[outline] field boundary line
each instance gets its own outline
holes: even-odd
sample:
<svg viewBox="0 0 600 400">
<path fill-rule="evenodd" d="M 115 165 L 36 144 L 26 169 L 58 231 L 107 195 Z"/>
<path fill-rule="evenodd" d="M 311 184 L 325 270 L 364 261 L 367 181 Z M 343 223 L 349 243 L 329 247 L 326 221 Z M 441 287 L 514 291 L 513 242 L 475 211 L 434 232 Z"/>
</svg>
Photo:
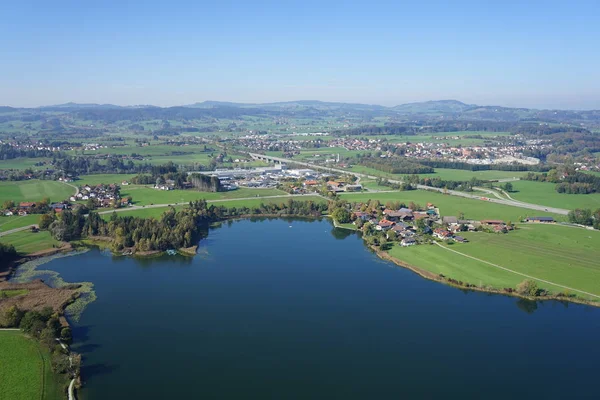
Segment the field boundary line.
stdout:
<svg viewBox="0 0 600 400">
<path fill-rule="evenodd" d="M 452 249 L 447 248 L 436 242 L 433 242 L 438 246 L 443 249 L 463 256 L 492 266 L 512 273 L 542 282 L 559 287 L 569 290 L 575 291 L 587 295 L 600 299 L 600 295 L 597 295 L 584 291 L 566 286 L 549 281 L 542 279 L 529 275 L 516 271 L 510 269 L 475 257 L 462 253 Z"/>
</svg>

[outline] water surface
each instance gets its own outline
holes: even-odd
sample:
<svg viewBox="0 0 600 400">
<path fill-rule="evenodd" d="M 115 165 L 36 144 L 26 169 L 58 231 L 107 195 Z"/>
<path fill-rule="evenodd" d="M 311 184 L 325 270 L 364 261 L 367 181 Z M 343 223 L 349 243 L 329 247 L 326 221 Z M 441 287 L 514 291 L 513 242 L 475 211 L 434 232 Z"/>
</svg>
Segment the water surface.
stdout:
<svg viewBox="0 0 600 400">
<path fill-rule="evenodd" d="M 98 251 L 52 261 L 43 268 L 58 271 L 66 281 L 93 281 L 98 299 L 88 307 L 75 327 L 75 350 L 84 353 L 84 399 L 362 399 L 429 398 L 459 399 L 542 398 L 548 399 L 599 398 L 596 382 L 600 352 L 600 309 L 556 302 L 533 303 L 503 296 L 463 291 L 425 280 L 407 270 L 380 260 L 365 248 L 360 238 L 332 228 L 329 222 L 321 221 L 245 220 L 211 230 L 207 239 L 201 240 L 199 254 L 195 258 L 170 257 L 148 260 L 116 258 Z"/>
</svg>

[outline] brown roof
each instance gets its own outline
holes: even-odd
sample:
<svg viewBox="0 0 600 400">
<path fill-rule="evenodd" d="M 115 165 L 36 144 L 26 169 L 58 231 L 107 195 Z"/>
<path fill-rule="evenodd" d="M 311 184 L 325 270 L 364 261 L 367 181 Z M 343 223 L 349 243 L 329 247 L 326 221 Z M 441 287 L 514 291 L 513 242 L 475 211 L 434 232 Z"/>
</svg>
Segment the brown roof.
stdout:
<svg viewBox="0 0 600 400">
<path fill-rule="evenodd" d="M 493 225 L 497 225 L 504 224 L 504 221 L 500 220 L 482 220 L 481 223 L 484 224 Z"/>
<path fill-rule="evenodd" d="M 23 202 L 19 203 L 19 206 L 22 207 L 34 207 L 35 205 L 35 203 L 33 202 Z"/>
</svg>

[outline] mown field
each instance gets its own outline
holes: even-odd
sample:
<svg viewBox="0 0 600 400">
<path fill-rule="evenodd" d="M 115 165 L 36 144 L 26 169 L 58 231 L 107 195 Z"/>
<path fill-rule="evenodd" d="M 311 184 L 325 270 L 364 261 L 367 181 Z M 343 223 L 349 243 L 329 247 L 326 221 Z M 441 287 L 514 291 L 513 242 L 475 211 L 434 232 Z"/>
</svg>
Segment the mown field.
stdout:
<svg viewBox="0 0 600 400">
<path fill-rule="evenodd" d="M 553 216 L 557 220 L 566 220 L 566 216 L 516 207 L 479 200 L 447 195 L 437 192 L 432 192 L 421 190 L 414 190 L 410 191 L 404 191 L 380 193 L 347 193 L 341 194 L 341 198 L 351 202 L 365 202 L 371 199 L 378 200 L 383 204 L 389 201 L 398 201 L 403 202 L 408 205 L 412 201 L 419 205 L 424 206 L 429 202 L 434 204 L 440 209 L 440 213 L 444 216 L 459 216 L 462 212 L 466 218 L 475 220 L 490 219 L 500 219 L 515 222 L 530 216 L 541 215 Z"/>
<path fill-rule="evenodd" d="M 40 215 L 31 214 L 24 216 L 12 216 L 8 217 L 4 216 L 0 216 L 0 232 L 4 232 L 21 227 L 34 225 L 38 223 Z"/>
<path fill-rule="evenodd" d="M 46 197 L 53 201 L 59 201 L 66 200 L 75 193 L 75 189 L 68 185 L 57 181 L 35 180 L 26 180 L 28 181 L 4 182 L 0 182 L 0 204 L 8 200 L 17 202 L 30 201 L 39 201 Z"/>
<path fill-rule="evenodd" d="M 583 208 L 589 208 L 593 210 L 600 208 L 600 193 L 586 194 L 570 194 L 558 193 L 555 189 L 555 183 L 528 181 L 519 181 L 511 182 L 515 192 L 508 194 L 516 200 L 543 205 L 568 209 Z"/>
<path fill-rule="evenodd" d="M 477 171 L 473 171 L 453 169 L 436 168 L 434 173 L 426 174 L 419 174 L 420 177 L 435 177 L 446 180 L 463 181 L 468 181 L 475 177 L 480 180 L 493 180 L 519 178 L 527 174 L 527 172 L 517 171 L 499 171 L 495 170 Z M 359 165 L 354 165 L 350 170 L 354 172 L 383 177 L 390 179 L 403 180 L 407 174 L 393 174 L 387 173 L 371 168 Z"/>
<path fill-rule="evenodd" d="M 469 239 L 470 243 L 447 245 L 442 246 L 459 252 L 530 276 L 594 294 L 600 297 L 600 232 L 558 225 L 520 224 L 519 229 L 504 235 L 475 232 L 464 233 L 464 237 Z M 435 245 L 421 245 L 408 248 L 396 246 L 389 251 L 392 256 L 415 266 L 452 278 L 477 285 L 497 288 L 514 287 L 527 278 L 492 266 L 487 264 L 446 250 Z M 555 293 L 569 291 L 563 288 L 538 281 L 539 286 Z M 595 298 L 573 291 L 569 292 L 591 300 Z"/>
<path fill-rule="evenodd" d="M 78 180 L 74 181 L 73 184 L 77 186 L 89 185 L 91 186 L 101 184 L 116 184 L 120 185 L 124 181 L 128 181 L 138 174 L 94 174 L 92 175 L 86 175 L 80 176 Z"/>
<path fill-rule="evenodd" d="M 36 399 L 53 400 L 63 399 L 67 397 L 62 389 L 62 385 L 57 377 L 52 372 L 48 352 L 42 349 L 38 343 L 28 338 L 19 331 L 0 331 L 0 398 L 10 400 L 32 400 Z"/>
<path fill-rule="evenodd" d="M 42 250 L 53 248 L 53 246 L 60 246 L 59 242 L 53 239 L 48 231 L 42 231 L 35 233 L 27 230 L 7 235 L 0 238 L 0 242 L 10 244 L 12 244 L 19 253 L 23 254 L 27 254 Z"/>
<path fill-rule="evenodd" d="M 265 189 L 243 188 L 226 192 L 201 192 L 193 190 L 178 190 L 166 191 L 158 190 L 145 186 L 135 185 L 121 187 L 121 193 L 122 197 L 131 196 L 135 205 L 165 204 L 169 204 L 185 202 L 202 199 L 210 200 L 243 198 L 250 197 L 262 197 L 269 196 L 286 195 L 287 193 L 277 189 Z"/>
<path fill-rule="evenodd" d="M 35 166 L 36 163 L 43 162 L 49 163 L 52 160 L 49 158 L 15 158 L 17 159 L 4 160 L 0 160 L 0 169 L 25 169 L 30 168 L 34 170 L 39 169 L 44 169 L 48 167 L 48 164 L 44 166 L 40 167 Z"/>
</svg>

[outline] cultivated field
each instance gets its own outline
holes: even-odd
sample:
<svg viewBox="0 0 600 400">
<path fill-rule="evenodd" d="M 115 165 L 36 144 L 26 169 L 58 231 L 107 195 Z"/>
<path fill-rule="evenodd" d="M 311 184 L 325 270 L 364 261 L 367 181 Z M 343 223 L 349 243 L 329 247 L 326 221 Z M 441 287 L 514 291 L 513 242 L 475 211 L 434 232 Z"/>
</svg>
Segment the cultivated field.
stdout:
<svg viewBox="0 0 600 400">
<path fill-rule="evenodd" d="M 403 202 L 408 205 L 411 201 L 424 207 L 428 201 L 434 204 L 440 209 L 441 216 L 459 216 L 462 212 L 466 219 L 482 220 L 483 219 L 500 219 L 515 222 L 530 216 L 545 215 L 552 216 L 557 220 L 565 220 L 566 216 L 554 214 L 489 202 L 483 200 L 479 200 L 447 195 L 437 192 L 432 192 L 421 190 L 414 190 L 410 191 L 403 191 L 380 193 L 347 193 L 341 194 L 341 198 L 351 202 L 365 202 L 370 199 L 374 200 L 378 200 L 383 204 L 389 201 L 398 201 Z"/>
<path fill-rule="evenodd" d="M 186 202 L 203 199 L 209 200 L 272 196 L 279 195 L 284 195 L 288 193 L 275 189 L 263 189 L 241 188 L 237 190 L 225 192 L 201 192 L 194 190 L 181 190 L 163 191 L 140 185 L 131 185 L 121 187 L 121 193 L 122 197 L 132 196 L 135 205 L 168 204 Z"/>
<path fill-rule="evenodd" d="M 474 177 L 480 180 L 493 180 L 519 178 L 525 175 L 528 172 L 516 171 L 499 171 L 495 170 L 477 171 L 472 171 L 456 169 L 435 168 L 435 173 L 427 174 L 419 174 L 420 177 L 440 178 L 445 180 L 464 181 L 469 181 Z M 390 179 L 403 180 L 407 174 L 391 174 L 374 169 L 359 165 L 355 165 L 350 170 L 354 172 L 383 177 Z"/>
<path fill-rule="evenodd" d="M 62 392 L 61 385 L 52 372 L 47 351 L 43 350 L 37 342 L 28 338 L 19 331 L 0 331 L 0 398 L 10 400 L 31 400 L 36 399 L 53 400 L 63 399 L 67 396 Z"/>
<path fill-rule="evenodd" d="M 494 234 L 471 232 L 462 234 L 471 242 L 463 244 L 442 245 L 447 248 L 521 273 L 600 296 L 600 232 L 558 225 L 520 224 L 518 230 L 505 234 Z M 410 264 L 451 278 L 478 285 L 500 288 L 514 287 L 526 278 L 517 274 L 500 269 L 487 264 L 441 248 L 435 245 L 422 245 L 408 248 L 395 247 L 390 250 L 391 255 Z M 540 287 L 545 288 L 555 293 L 569 291 L 563 288 L 538 281 Z M 595 298 L 574 291 L 569 292 L 590 299 Z"/>
<path fill-rule="evenodd" d="M 0 240 L 3 243 L 12 244 L 19 253 L 26 254 L 42 250 L 50 249 L 54 246 L 60 246 L 59 242 L 53 239 L 48 231 L 42 231 L 34 233 L 28 230 L 18 232 L 3 236 Z"/>
<path fill-rule="evenodd" d="M 552 207 L 556 207 L 568 209 L 583 208 L 589 208 L 593 210 L 600 208 L 600 193 L 586 194 L 570 194 L 558 193 L 555 189 L 555 183 L 528 181 L 517 181 L 512 183 L 514 192 L 509 195 L 516 200 L 531 203 L 546 205 Z"/>
<path fill-rule="evenodd" d="M 4 216 L 0 216 L 0 232 L 4 232 L 21 227 L 34 225 L 38 223 L 40 215 L 31 214 L 24 216 L 12 216 L 8 217 Z"/>
<path fill-rule="evenodd" d="M 69 185 L 56 181 L 34 180 L 26 180 L 28 181 L 5 182 L 0 182 L 0 204 L 8 200 L 12 200 L 16 202 L 29 201 L 39 201 L 46 197 L 53 201 L 59 201 L 66 200 L 75 193 L 75 189 Z"/>
</svg>

